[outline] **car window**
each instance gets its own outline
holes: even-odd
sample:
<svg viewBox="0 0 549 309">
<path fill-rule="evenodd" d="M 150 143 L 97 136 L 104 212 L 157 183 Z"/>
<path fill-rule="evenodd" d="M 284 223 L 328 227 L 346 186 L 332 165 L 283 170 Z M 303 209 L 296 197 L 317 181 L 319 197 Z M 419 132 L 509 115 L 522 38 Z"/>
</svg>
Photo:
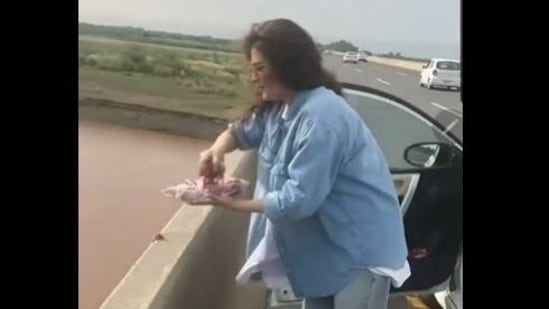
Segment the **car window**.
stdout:
<svg viewBox="0 0 549 309">
<path fill-rule="evenodd" d="M 390 104 L 388 100 L 374 95 L 361 93 L 354 91 L 346 91 L 345 96 L 350 105 L 355 109 L 364 121 L 376 139 L 387 159 L 391 169 L 414 169 L 415 167 L 404 160 L 404 154 L 407 147 L 415 143 L 430 142 L 441 142 L 448 143 L 446 138 L 427 123 L 406 110 Z"/>
<path fill-rule="evenodd" d="M 451 70 L 456 71 L 461 69 L 460 63 L 448 61 L 441 61 L 437 63 L 437 69 L 446 70 Z"/>
</svg>

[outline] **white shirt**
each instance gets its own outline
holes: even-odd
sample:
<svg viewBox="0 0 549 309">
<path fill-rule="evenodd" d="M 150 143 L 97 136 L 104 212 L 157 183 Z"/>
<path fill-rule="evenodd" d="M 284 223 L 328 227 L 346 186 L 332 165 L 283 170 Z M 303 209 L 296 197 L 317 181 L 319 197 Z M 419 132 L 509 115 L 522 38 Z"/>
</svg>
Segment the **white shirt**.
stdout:
<svg viewBox="0 0 549 309">
<path fill-rule="evenodd" d="M 269 289 L 290 289 L 291 287 L 277 249 L 273 234 L 274 232 L 272 224 L 268 218 L 267 220 L 265 234 L 247 260 L 236 277 L 236 281 L 240 284 L 244 284 L 250 282 L 251 276 L 256 273 L 260 272 L 262 280 Z M 368 268 L 371 272 L 391 278 L 392 285 L 398 288 L 406 281 L 411 274 L 409 263 L 406 261 L 402 267 L 398 269 L 393 269 L 382 267 Z"/>
</svg>

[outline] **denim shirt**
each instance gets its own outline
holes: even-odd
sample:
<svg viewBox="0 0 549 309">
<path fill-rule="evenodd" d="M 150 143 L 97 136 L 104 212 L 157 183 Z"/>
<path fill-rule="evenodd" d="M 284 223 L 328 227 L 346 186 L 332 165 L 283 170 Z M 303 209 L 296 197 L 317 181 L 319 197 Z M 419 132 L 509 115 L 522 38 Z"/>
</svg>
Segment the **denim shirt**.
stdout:
<svg viewBox="0 0 549 309">
<path fill-rule="evenodd" d="M 401 268 L 406 261 L 407 253 L 403 223 L 398 200 L 388 165 L 380 148 L 364 122 L 342 97 L 323 87 L 297 92 L 289 107 L 286 119 L 281 118 L 283 104 L 273 104 L 244 121 L 231 123 L 230 128 L 240 150 L 258 149 L 257 182 L 253 198 L 262 201 L 264 213 L 252 214 L 247 245 L 247 256 L 251 253 L 264 235 L 266 218 L 273 222 L 276 245 L 294 293 L 299 297 L 321 297 L 336 294 L 362 270 L 374 267 Z"/>
</svg>

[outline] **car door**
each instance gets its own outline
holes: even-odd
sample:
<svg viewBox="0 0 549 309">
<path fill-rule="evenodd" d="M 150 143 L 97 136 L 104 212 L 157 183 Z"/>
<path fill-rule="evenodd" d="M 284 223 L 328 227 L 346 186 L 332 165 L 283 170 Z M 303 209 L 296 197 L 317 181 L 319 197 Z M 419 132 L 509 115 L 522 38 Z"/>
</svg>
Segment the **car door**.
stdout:
<svg viewBox="0 0 549 309">
<path fill-rule="evenodd" d="M 410 264 L 412 276 L 399 288 L 392 288 L 391 293 L 395 295 L 402 293 L 431 293 L 446 289 L 455 269 L 459 254 L 462 237 L 462 165 L 461 144 L 433 122 L 437 122 L 402 100 L 376 90 L 364 87 L 345 84 L 345 96 L 350 105 L 354 108 L 368 126 L 384 153 L 390 166 L 396 190 L 400 200 L 409 252 L 408 260 Z M 273 291 L 270 296 L 270 309 L 289 302 L 296 301 L 291 291 Z"/>
<path fill-rule="evenodd" d="M 443 301 L 446 305 L 446 309 L 462 309 L 463 307 L 462 301 L 463 291 L 463 253 L 461 253 L 454 277 L 454 284 L 451 290 L 450 289 L 447 293 L 443 293 Z"/>
<path fill-rule="evenodd" d="M 425 291 L 443 289 L 454 272 L 460 250 L 462 238 L 462 155 L 460 142 L 454 139 L 437 126 L 432 119 L 406 102 L 375 90 L 352 86 L 345 95 L 348 101 L 360 115 L 375 136 L 389 163 L 401 205 L 409 250 L 409 259 L 412 275 L 401 288 L 393 289 L 393 292 Z"/>
<path fill-rule="evenodd" d="M 427 81 L 429 74 L 429 68 L 432 67 L 433 63 L 433 61 L 432 60 L 425 65 L 424 65 L 423 69 L 420 74 L 420 83 L 425 84 L 427 83 Z"/>
</svg>

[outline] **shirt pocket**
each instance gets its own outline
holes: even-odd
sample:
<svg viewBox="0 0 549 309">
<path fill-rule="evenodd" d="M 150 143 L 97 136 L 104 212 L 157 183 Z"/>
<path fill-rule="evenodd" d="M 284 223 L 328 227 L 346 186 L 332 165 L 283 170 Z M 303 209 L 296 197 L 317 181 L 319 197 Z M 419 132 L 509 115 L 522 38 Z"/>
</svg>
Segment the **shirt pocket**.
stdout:
<svg viewBox="0 0 549 309">
<path fill-rule="evenodd" d="M 269 145 L 269 141 L 264 141 L 266 142 L 262 143 L 259 149 L 259 159 L 262 161 L 260 162 L 266 166 L 271 167 L 273 166 L 274 160 L 276 156 L 276 152 L 275 149 L 273 149 L 272 145 Z"/>
<path fill-rule="evenodd" d="M 260 158 L 262 162 L 265 166 L 272 167 L 275 162 L 279 149 L 278 140 L 279 142 L 279 136 L 280 132 L 276 126 L 269 126 L 265 131 L 262 142 L 259 149 Z"/>
</svg>

